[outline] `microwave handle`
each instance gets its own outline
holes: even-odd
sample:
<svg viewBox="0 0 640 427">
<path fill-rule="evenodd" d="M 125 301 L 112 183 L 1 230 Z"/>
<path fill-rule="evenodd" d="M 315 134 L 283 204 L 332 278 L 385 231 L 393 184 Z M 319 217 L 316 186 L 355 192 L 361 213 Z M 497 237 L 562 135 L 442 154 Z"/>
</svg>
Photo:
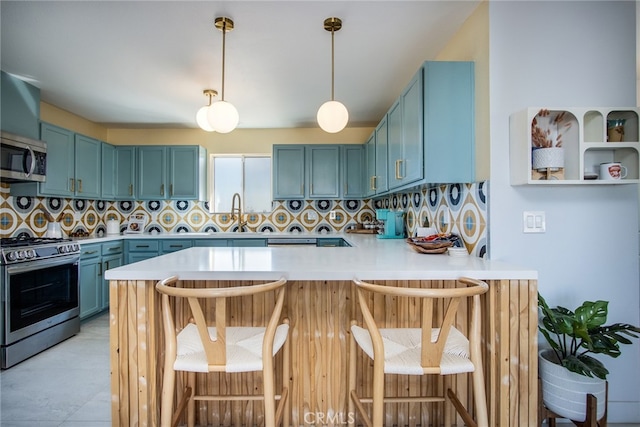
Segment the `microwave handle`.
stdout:
<svg viewBox="0 0 640 427">
<path fill-rule="evenodd" d="M 36 162 L 35 156 L 34 152 L 30 146 L 26 145 L 26 149 L 28 150 L 30 155 L 31 163 L 28 169 L 28 173 L 27 171 L 26 158 L 25 161 L 24 167 L 26 175 L 27 178 L 31 176 L 35 168 Z"/>
</svg>

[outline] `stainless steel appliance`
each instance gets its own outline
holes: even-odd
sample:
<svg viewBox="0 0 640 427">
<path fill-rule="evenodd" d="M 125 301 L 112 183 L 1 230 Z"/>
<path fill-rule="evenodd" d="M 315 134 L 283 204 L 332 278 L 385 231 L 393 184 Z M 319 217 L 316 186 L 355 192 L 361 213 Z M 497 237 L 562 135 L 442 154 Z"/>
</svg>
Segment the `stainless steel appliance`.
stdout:
<svg viewBox="0 0 640 427">
<path fill-rule="evenodd" d="M 46 178 L 46 157 L 47 147 L 46 142 L 27 138 L 3 131 L 0 134 L 0 180 L 8 182 L 34 181 L 39 182 L 44 182 Z"/>
<path fill-rule="evenodd" d="M 293 246 L 317 246 L 317 238 L 268 238 L 267 241 L 267 247 Z"/>
<path fill-rule="evenodd" d="M 1 302 L 0 331 L 1 369 L 8 368 L 80 332 L 79 305 L 79 271 L 80 245 L 67 239 L 37 238 L 1 238 L 0 245 Z"/>
</svg>

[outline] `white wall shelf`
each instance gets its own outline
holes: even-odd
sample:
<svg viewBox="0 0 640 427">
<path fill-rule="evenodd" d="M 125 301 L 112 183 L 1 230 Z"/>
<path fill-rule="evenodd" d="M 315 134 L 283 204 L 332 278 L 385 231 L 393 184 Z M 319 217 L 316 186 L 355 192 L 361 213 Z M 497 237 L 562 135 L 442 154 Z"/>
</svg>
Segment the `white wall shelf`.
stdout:
<svg viewBox="0 0 640 427">
<path fill-rule="evenodd" d="M 618 185 L 640 182 L 640 139 L 639 124 L 640 108 L 635 107 L 625 108 L 551 108 L 531 107 L 510 115 L 510 185 Z M 538 115 L 541 110 L 548 110 L 551 119 L 557 118 L 555 125 L 551 127 L 550 138 L 555 145 L 559 140 L 564 151 L 564 168 L 547 174 L 544 170 L 535 171 L 532 166 L 533 151 L 537 149 L 532 133 L 534 118 L 540 119 Z M 606 162 L 619 162 L 628 169 L 626 178 L 617 181 L 594 179 L 593 175 L 598 173 L 599 165 Z M 624 120 L 624 135 L 620 142 L 608 141 L 607 122 L 614 120 Z"/>
</svg>

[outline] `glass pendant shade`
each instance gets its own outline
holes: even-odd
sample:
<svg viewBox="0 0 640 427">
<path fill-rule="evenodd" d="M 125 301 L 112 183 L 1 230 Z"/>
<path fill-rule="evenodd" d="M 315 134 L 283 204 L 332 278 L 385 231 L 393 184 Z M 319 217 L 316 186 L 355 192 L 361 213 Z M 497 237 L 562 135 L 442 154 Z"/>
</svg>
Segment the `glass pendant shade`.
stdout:
<svg viewBox="0 0 640 427">
<path fill-rule="evenodd" d="M 349 116 L 347 108 L 341 103 L 338 101 L 332 100 L 324 103 L 319 109 L 317 113 L 317 120 L 320 127 L 325 131 L 329 133 L 337 133 L 344 129 L 348 122 Z"/>
<path fill-rule="evenodd" d="M 196 117 L 196 121 L 198 125 L 201 129 L 206 131 L 209 132 L 213 132 L 214 128 L 209 124 L 208 117 L 208 111 L 210 107 L 211 106 L 202 106 L 198 111 Z"/>
<path fill-rule="evenodd" d="M 207 115 L 207 120 L 211 128 L 215 131 L 221 133 L 228 133 L 232 131 L 237 127 L 239 120 L 239 115 L 237 109 L 231 103 L 224 101 L 216 101 L 208 108 Z"/>
</svg>

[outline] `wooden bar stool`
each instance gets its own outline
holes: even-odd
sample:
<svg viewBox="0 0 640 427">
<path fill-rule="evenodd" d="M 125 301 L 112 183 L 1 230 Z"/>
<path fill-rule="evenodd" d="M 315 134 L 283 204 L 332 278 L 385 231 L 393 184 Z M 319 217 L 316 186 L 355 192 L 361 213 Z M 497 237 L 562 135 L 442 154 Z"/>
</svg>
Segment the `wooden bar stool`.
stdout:
<svg viewBox="0 0 640 427">
<path fill-rule="evenodd" d="M 158 282 L 155 289 L 162 294 L 162 317 L 165 340 L 165 358 L 162 391 L 161 412 L 161 427 L 176 426 L 183 412 L 187 407 L 187 426 L 193 427 L 195 423 L 195 400 L 241 401 L 264 400 L 264 427 L 275 427 L 282 419 L 285 425 L 289 424 L 289 411 L 284 409 L 287 405 L 289 376 L 288 319 L 280 320 L 285 294 L 285 279 L 262 284 L 221 288 L 176 288 L 179 278 L 174 276 Z M 257 372 L 262 372 L 264 394 L 196 395 L 196 373 L 222 372 L 227 373 Z M 265 326 L 227 326 L 226 310 L 229 299 L 260 294 L 275 291 L 275 305 Z M 283 387 L 279 396 L 275 394 L 274 359 L 279 350 L 284 347 Z M 181 329 L 175 319 L 176 307 L 180 298 L 186 299 L 193 318 Z M 173 408 L 176 377 L 176 371 L 188 372 L 185 389 L 174 412 Z M 202 310 L 205 303 L 216 311 L 213 315 Z"/>
<path fill-rule="evenodd" d="M 488 418 L 480 346 L 481 315 L 480 308 L 480 295 L 488 291 L 488 285 L 484 282 L 469 278 L 460 278 L 455 283 L 465 287 L 445 288 L 411 288 L 375 285 L 354 279 L 359 304 L 364 320 L 364 327 L 358 326 L 356 322 L 352 321 L 349 373 L 349 414 L 353 413 L 353 405 L 368 427 L 383 427 L 384 403 L 411 402 L 450 402 L 468 426 L 488 427 Z M 379 328 L 369 307 L 367 293 L 377 294 L 400 299 L 410 298 L 420 316 L 420 328 Z M 385 375 L 431 375 L 444 376 L 443 394 L 435 396 L 385 396 Z M 373 362 L 373 375 L 371 397 L 364 398 L 358 395 L 356 389 L 356 344 Z M 472 373 L 475 421 L 449 386 L 451 375 Z M 468 338 L 454 327 L 456 313 L 461 301 L 471 297 L 470 329 Z M 451 410 L 444 407 L 444 426 L 452 426 Z M 443 303 L 444 311 L 440 319 L 433 319 L 437 302 Z M 362 403 L 372 403 L 370 416 Z M 354 417 L 350 417 L 350 425 L 354 424 Z"/>
</svg>

